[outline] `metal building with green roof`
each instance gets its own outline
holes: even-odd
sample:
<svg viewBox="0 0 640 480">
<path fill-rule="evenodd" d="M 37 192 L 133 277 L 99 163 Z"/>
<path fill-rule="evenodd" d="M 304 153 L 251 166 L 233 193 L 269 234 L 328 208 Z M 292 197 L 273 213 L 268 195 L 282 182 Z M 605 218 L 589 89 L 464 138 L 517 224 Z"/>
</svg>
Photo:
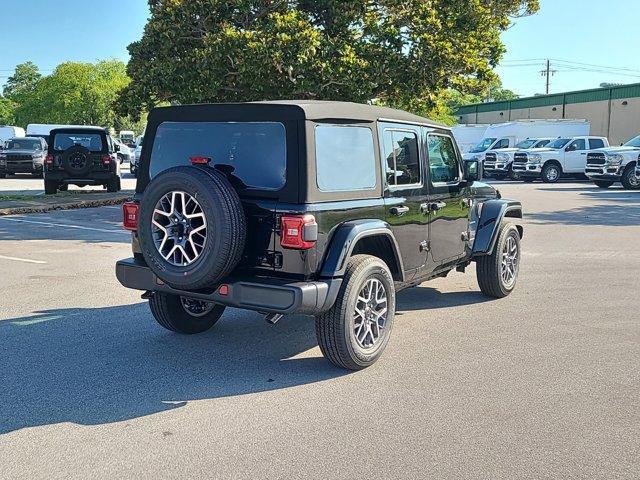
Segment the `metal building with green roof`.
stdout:
<svg viewBox="0 0 640 480">
<path fill-rule="evenodd" d="M 591 122 L 591 134 L 607 136 L 613 146 L 626 141 L 640 133 L 640 83 L 627 85 L 570 92 L 565 93 L 522 98 L 516 100 L 476 104 L 461 107 L 457 113 L 461 124 L 490 124 L 522 119 L 585 119 Z"/>
</svg>

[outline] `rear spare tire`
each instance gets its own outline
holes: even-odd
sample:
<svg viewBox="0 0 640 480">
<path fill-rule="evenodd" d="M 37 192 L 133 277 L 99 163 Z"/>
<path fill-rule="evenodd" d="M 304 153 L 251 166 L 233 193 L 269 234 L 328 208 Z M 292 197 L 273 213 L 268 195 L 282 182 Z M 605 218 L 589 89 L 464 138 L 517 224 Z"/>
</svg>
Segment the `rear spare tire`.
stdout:
<svg viewBox="0 0 640 480">
<path fill-rule="evenodd" d="M 246 235 L 246 222 L 239 196 L 227 179 L 216 170 L 184 166 L 167 170 L 156 177 L 147 187 L 141 202 L 138 229 L 141 248 L 147 264 L 162 281 L 175 288 L 189 290 L 199 289 L 214 286 L 234 269 L 239 262 L 244 248 Z"/>
</svg>

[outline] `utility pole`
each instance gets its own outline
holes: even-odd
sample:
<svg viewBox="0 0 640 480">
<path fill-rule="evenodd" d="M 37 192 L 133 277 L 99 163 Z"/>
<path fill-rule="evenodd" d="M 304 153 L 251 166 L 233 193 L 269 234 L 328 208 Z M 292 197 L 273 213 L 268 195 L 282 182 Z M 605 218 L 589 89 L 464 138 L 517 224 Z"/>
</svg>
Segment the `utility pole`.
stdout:
<svg viewBox="0 0 640 480">
<path fill-rule="evenodd" d="M 547 58 L 546 65 L 546 69 L 540 72 L 543 77 L 546 77 L 546 95 L 550 94 L 550 82 L 551 78 L 557 71 L 551 69 L 551 61 Z"/>
</svg>

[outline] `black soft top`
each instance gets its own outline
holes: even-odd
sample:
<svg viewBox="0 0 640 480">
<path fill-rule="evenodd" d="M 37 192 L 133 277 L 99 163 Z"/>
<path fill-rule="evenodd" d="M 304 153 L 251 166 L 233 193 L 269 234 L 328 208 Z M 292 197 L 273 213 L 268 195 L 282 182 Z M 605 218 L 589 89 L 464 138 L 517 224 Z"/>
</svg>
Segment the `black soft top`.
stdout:
<svg viewBox="0 0 640 480">
<path fill-rule="evenodd" d="M 199 119 L 203 121 L 212 121 L 212 119 L 227 119 L 233 121 L 268 119 L 325 121 L 329 120 L 371 122 L 379 120 L 386 120 L 417 124 L 448 129 L 444 125 L 426 118 L 400 110 L 384 107 L 347 102 L 303 100 L 277 100 L 245 103 L 234 103 L 204 104 L 161 107 L 155 109 L 151 112 L 149 122 L 156 124 L 166 121 L 182 121 Z"/>
</svg>

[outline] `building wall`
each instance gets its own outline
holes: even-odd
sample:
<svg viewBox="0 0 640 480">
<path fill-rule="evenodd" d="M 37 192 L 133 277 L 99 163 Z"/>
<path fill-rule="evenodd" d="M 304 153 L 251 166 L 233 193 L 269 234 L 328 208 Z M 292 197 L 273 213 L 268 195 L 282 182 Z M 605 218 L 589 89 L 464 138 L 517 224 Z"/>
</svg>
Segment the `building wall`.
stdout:
<svg viewBox="0 0 640 480">
<path fill-rule="evenodd" d="M 563 107 L 560 103 L 560 105 L 556 105 L 530 108 L 529 113 L 529 119 L 563 119 Z"/>
<path fill-rule="evenodd" d="M 525 120 L 530 118 L 529 115 L 529 109 L 513 109 L 515 110 L 511 110 L 510 116 L 510 120 Z"/>
<path fill-rule="evenodd" d="M 629 99 L 612 100 L 611 111 L 611 125 L 609 138 L 611 145 L 619 145 L 640 134 L 640 98 L 631 98 Z M 622 105 L 625 101 L 628 105 Z"/>
<path fill-rule="evenodd" d="M 509 121 L 509 111 L 494 111 L 492 112 L 479 112 L 477 115 L 477 123 L 482 124 L 488 124 L 501 123 Z"/>
<path fill-rule="evenodd" d="M 609 101 L 598 101 L 596 102 L 590 102 L 571 104 L 567 104 L 565 107 L 565 118 L 580 119 L 586 119 L 590 121 L 591 125 L 591 134 L 597 136 L 608 136 L 609 130 Z"/>
</svg>

